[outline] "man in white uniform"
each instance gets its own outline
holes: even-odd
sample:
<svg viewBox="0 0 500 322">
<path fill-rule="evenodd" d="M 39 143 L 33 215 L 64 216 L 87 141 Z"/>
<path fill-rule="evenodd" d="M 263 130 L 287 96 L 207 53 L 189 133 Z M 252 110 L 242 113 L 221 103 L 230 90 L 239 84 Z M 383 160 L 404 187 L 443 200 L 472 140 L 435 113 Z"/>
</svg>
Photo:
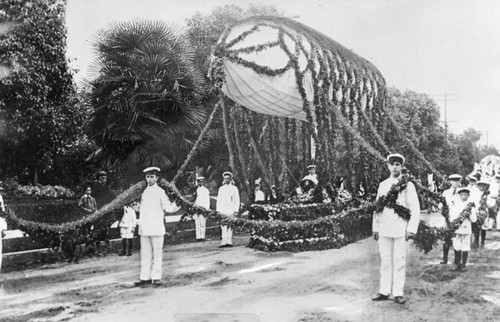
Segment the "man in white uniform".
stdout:
<svg viewBox="0 0 500 322">
<path fill-rule="evenodd" d="M 451 209 L 454 205 L 460 201 L 459 193 L 457 192 L 460 186 L 460 181 L 462 178 L 462 176 L 458 174 L 452 174 L 448 177 L 451 187 L 443 192 L 442 195 L 445 198 L 448 209 Z M 448 256 L 451 244 L 450 246 L 445 242 L 443 245 L 443 257 L 440 263 L 443 264 L 447 264 L 448 260 Z"/>
<path fill-rule="evenodd" d="M 218 191 L 216 211 L 224 215 L 232 217 L 237 215 L 239 210 L 240 204 L 240 199 L 239 192 L 237 187 L 231 183 L 233 176 L 231 172 L 223 172 L 223 183 Z M 232 242 L 232 229 L 227 226 L 221 225 L 222 240 L 219 248 L 233 247 Z"/>
<path fill-rule="evenodd" d="M 204 177 L 197 177 L 197 183 L 198 187 L 196 191 L 196 195 L 195 204 L 203 208 L 208 209 L 210 208 L 210 196 L 209 191 L 204 185 Z M 207 218 L 200 213 L 195 213 L 193 216 L 195 222 L 196 240 L 199 241 L 204 241 L 205 239 L 206 224 Z"/>
<path fill-rule="evenodd" d="M 161 285 L 163 247 L 165 230 L 164 221 L 164 216 L 165 212 L 175 212 L 180 208 L 170 201 L 167 196 L 164 190 L 156 184 L 159 179 L 160 168 L 156 167 L 149 167 L 144 170 L 147 186 L 143 192 L 141 197 L 139 227 L 139 231 L 141 247 L 141 260 L 140 281 L 133 283 L 137 286 L 141 286 L 152 283 L 155 287 Z"/>
<path fill-rule="evenodd" d="M 396 303 L 400 304 L 404 304 L 403 291 L 405 280 L 406 248 L 406 241 L 417 232 L 420 216 L 420 207 L 417 193 L 413 182 L 408 182 L 406 188 L 398 194 L 397 204 L 405 207 L 410 210 L 411 217 L 408 221 L 399 216 L 392 208 L 385 207 L 380 213 L 374 213 L 373 220 L 373 233 L 374 239 L 378 241 L 381 261 L 380 272 L 380 291 L 372 300 L 376 301 L 387 300 L 392 292 Z M 399 154 L 390 154 L 387 158 L 390 174 L 389 178 L 380 183 L 377 195 L 377 199 L 387 194 L 390 190 L 392 186 L 398 183 L 401 177 L 401 170 L 405 160 L 403 156 Z"/>
</svg>

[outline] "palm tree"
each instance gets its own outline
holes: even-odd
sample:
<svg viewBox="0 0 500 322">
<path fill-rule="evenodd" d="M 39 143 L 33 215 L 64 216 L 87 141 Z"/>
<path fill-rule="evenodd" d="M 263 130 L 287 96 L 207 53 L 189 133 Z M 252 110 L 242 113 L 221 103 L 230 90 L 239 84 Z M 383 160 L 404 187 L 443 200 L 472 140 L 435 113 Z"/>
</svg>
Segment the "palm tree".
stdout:
<svg viewBox="0 0 500 322">
<path fill-rule="evenodd" d="M 181 28 L 159 21 L 137 21 L 114 23 L 97 33 L 95 45 L 97 55 L 91 70 L 93 74 L 88 84 L 90 89 L 89 102 L 94 107 L 94 113 L 88 127 L 88 134 L 100 148 L 89 157 L 106 163 L 107 168 L 115 169 L 132 167 L 137 168 L 153 165 L 159 166 L 165 169 L 181 162 L 197 136 L 196 130 L 206 121 L 207 113 L 199 104 L 204 88 L 204 79 L 193 63 L 195 51 Z"/>
</svg>

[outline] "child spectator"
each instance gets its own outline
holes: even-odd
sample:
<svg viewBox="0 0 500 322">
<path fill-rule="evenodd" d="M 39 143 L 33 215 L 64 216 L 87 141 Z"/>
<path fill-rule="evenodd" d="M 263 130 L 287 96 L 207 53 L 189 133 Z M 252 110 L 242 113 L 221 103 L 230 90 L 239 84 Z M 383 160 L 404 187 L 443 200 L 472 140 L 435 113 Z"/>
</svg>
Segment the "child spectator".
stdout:
<svg viewBox="0 0 500 322">
<path fill-rule="evenodd" d="M 131 256 L 132 254 L 132 250 L 134 234 L 135 229 L 137 224 L 137 220 L 135 208 L 137 207 L 137 202 L 134 201 L 129 204 L 124 206 L 124 209 L 122 217 L 119 223 L 120 233 L 122 239 L 121 246 L 122 247 L 119 256 L 126 256 L 124 255 Z"/>
<path fill-rule="evenodd" d="M 455 271 L 465 271 L 468 256 L 471 246 L 471 239 L 472 231 L 471 224 L 477 221 L 476 209 L 472 206 L 470 214 L 462 223 L 459 228 L 455 232 L 455 236 L 453 239 L 453 244 L 455 255 Z M 450 221 L 452 221 L 459 217 L 462 212 L 467 208 L 470 202 L 469 197 L 470 192 L 469 188 L 464 187 L 458 189 L 459 200 L 456 200 L 454 205 L 450 209 Z"/>
</svg>

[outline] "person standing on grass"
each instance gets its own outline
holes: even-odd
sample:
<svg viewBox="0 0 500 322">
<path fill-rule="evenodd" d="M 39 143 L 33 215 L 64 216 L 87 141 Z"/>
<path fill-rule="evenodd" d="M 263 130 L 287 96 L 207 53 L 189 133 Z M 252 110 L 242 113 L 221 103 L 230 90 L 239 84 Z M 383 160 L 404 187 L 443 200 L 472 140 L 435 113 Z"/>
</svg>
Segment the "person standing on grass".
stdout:
<svg viewBox="0 0 500 322">
<path fill-rule="evenodd" d="M 123 213 L 122 217 L 118 225 L 120 229 L 120 235 L 122 239 L 121 244 L 122 247 L 119 256 L 131 256 L 132 252 L 134 233 L 137 224 L 137 220 L 135 208 L 137 207 L 137 202 L 134 201 L 129 204 L 124 206 Z"/>
<path fill-rule="evenodd" d="M 445 199 L 447 205 L 449 210 L 455 203 L 457 203 L 460 199 L 457 192 L 460 186 L 460 181 L 462 178 L 462 176 L 458 174 L 452 174 L 448 177 L 451 187 L 443 192 L 442 195 Z M 443 245 L 443 257 L 440 263 L 443 264 L 448 264 L 448 256 L 451 245 L 446 242 Z"/>
<path fill-rule="evenodd" d="M 156 167 L 149 167 L 143 170 L 145 175 L 147 186 L 143 192 L 141 198 L 139 214 L 139 231 L 141 248 L 140 251 L 141 264 L 140 275 L 140 280 L 134 283 L 135 286 L 143 286 L 147 284 L 152 284 L 155 286 L 161 286 L 162 268 L 162 261 L 164 238 L 165 231 L 164 218 L 165 213 L 171 213 L 176 211 L 180 208 L 174 203 L 170 202 L 166 194 L 165 190 L 158 186 L 160 168 Z"/>
<path fill-rule="evenodd" d="M 219 188 L 217 198 L 216 211 L 224 215 L 231 217 L 236 216 L 238 213 L 240 205 L 240 199 L 239 192 L 237 187 L 231 183 L 234 175 L 230 172 L 223 172 L 223 185 Z M 219 248 L 233 247 L 232 238 L 233 230 L 229 226 L 221 225 L 222 240 Z"/>
<path fill-rule="evenodd" d="M 200 207 L 207 209 L 210 209 L 210 194 L 208 189 L 204 185 L 204 177 L 197 177 L 197 186 L 195 204 Z M 195 223 L 195 232 L 197 241 L 205 241 L 206 224 L 207 218 L 201 213 L 195 213 L 193 216 Z"/>
<path fill-rule="evenodd" d="M 380 264 L 380 288 L 379 293 L 371 300 L 376 301 L 387 300 L 392 292 L 396 303 L 401 304 L 405 303 L 403 292 L 405 281 L 406 249 L 406 241 L 417 233 L 420 217 L 420 206 L 417 193 L 413 182 L 407 182 L 406 188 L 400 192 L 396 200 L 397 204 L 407 208 L 410 212 L 411 218 L 407 220 L 398 215 L 394 209 L 385 206 L 381 212 L 375 212 L 373 216 L 373 237 L 378 243 L 381 263 Z M 379 184 L 377 199 L 388 194 L 391 188 L 401 180 L 401 172 L 405 159 L 401 154 L 390 154 L 387 158 L 388 165 L 387 166 L 390 172 L 390 177 Z"/>
<path fill-rule="evenodd" d="M 453 239 L 453 246 L 455 254 L 455 271 L 465 271 L 465 267 L 468 259 L 468 253 L 471 248 L 471 237 L 472 233 L 471 224 L 477 221 L 476 209 L 472 205 L 470 213 L 464 220 L 460 226 L 455 232 L 455 236 Z M 458 218 L 464 210 L 468 207 L 471 202 L 469 201 L 470 189 L 465 187 L 457 189 L 460 199 L 450 209 L 449 216 L 451 222 Z"/>
<path fill-rule="evenodd" d="M 108 204 L 113 200 L 116 196 L 108 186 L 108 174 L 104 171 L 100 171 L 97 176 L 97 180 L 91 185 L 92 193 L 94 197 L 97 204 L 97 210 Z M 107 253 L 109 249 L 109 230 L 110 228 L 107 224 L 106 219 L 101 217 L 96 220 L 93 224 L 93 228 L 95 252 L 99 255 Z M 104 250 L 101 246 L 101 241 L 105 242 L 104 243 Z"/>
</svg>

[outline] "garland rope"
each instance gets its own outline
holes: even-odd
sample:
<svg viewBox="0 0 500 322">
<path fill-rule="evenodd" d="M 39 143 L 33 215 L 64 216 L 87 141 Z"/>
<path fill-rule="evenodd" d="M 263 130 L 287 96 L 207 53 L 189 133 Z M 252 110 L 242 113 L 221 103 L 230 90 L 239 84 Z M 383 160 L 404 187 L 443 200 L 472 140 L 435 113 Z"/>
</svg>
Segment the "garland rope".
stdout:
<svg viewBox="0 0 500 322">
<path fill-rule="evenodd" d="M 187 156 L 184 162 L 177 172 L 172 181 L 175 184 L 180 176 L 183 174 L 187 166 L 194 157 L 196 154 L 199 146 L 202 140 L 208 131 L 209 128 L 219 107 L 221 104 L 219 101 L 214 107 L 214 108 L 209 117 L 208 120 L 194 145 L 193 146 L 191 150 Z"/>
</svg>

